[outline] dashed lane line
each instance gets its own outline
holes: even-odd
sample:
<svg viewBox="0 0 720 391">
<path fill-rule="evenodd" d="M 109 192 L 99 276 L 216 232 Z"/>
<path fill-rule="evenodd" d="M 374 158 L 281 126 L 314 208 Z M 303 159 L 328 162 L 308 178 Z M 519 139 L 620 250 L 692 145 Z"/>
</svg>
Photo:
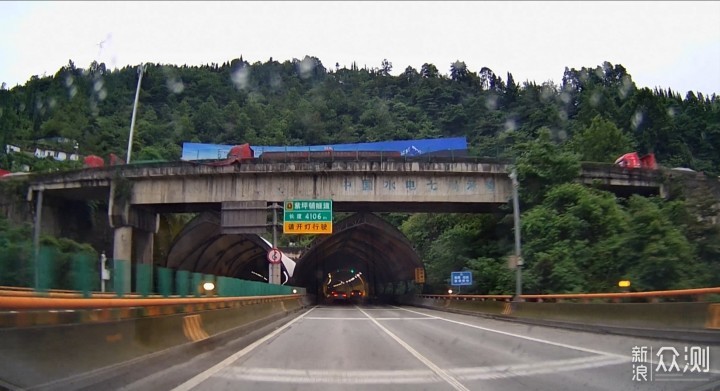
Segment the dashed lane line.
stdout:
<svg viewBox="0 0 720 391">
<path fill-rule="evenodd" d="M 329 370 L 266 368 L 233 366 L 218 374 L 217 377 L 233 381 L 243 381 L 296 384 L 318 384 L 363 385 L 418 384 L 437 383 L 446 381 L 434 371 L 429 369 L 403 370 Z M 617 358 L 597 356 L 532 363 L 446 369 L 445 372 L 463 380 L 491 380 L 547 374 L 606 366 L 624 364 L 625 360 L 621 361 Z"/>
<path fill-rule="evenodd" d="M 393 306 L 395 308 L 412 313 L 431 317 L 448 322 L 499 334 L 550 345 L 561 347 L 568 349 L 605 356 L 623 358 L 629 362 L 629 357 L 613 353 L 566 344 L 527 336 L 489 328 L 472 324 L 423 313 L 404 308 Z"/>
<path fill-rule="evenodd" d="M 441 378 L 449 384 L 456 390 L 461 391 L 468 391 L 470 390 L 452 376 L 417 351 L 381 324 L 366 312 L 359 307 L 355 307 L 366 316 L 379 328 L 404 348 Z"/>
<path fill-rule="evenodd" d="M 223 369 L 227 367 L 256 348 L 285 330 L 314 310 L 316 308 L 314 307 L 310 309 L 266 336 L 258 340 L 205 371 L 200 373 L 182 384 L 174 388 L 173 391 L 188 391 L 214 375 Z"/>
</svg>

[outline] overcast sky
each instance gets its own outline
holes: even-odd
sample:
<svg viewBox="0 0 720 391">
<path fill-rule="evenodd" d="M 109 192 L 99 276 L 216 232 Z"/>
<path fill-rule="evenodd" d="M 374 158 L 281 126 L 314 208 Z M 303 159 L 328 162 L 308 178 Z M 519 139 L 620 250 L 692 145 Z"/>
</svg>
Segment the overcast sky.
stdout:
<svg viewBox="0 0 720 391">
<path fill-rule="evenodd" d="M 349 67 L 354 60 L 361 67 L 379 67 L 385 57 L 393 64 L 393 74 L 400 74 L 408 65 L 420 70 L 423 63 L 432 63 L 445 75 L 454 60 L 464 61 L 473 73 L 486 66 L 504 79 L 509 71 L 517 82 L 552 80 L 559 85 L 565 68 L 595 67 L 606 61 L 624 66 L 639 87 L 669 87 L 684 94 L 689 90 L 720 94 L 720 2 L 629 2 L 621 1 L 569 2 L 466 1 L 462 2 L 365 2 L 329 1 L 217 2 L 12 2 L 2 1 L 0 5 L 0 81 L 11 87 L 24 83 L 33 75 L 53 75 L 71 59 L 78 67 L 87 68 L 92 61 L 104 62 L 110 69 L 147 62 L 182 65 L 221 63 L 241 56 L 250 63 L 267 61 L 270 57 L 281 62 L 310 55 L 319 58 L 327 68 L 334 69 L 335 63 Z"/>
</svg>

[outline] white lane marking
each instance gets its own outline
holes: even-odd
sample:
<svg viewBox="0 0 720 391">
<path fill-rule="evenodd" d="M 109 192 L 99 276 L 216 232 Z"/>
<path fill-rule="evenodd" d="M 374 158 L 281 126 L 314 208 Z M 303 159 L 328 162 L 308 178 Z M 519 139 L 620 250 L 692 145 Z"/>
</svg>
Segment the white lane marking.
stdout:
<svg viewBox="0 0 720 391">
<path fill-rule="evenodd" d="M 317 309 L 320 310 L 341 311 L 356 311 L 355 308 L 344 308 L 330 307 L 326 307 L 318 306 Z M 364 308 L 365 311 L 393 311 L 387 308 Z"/>
<path fill-rule="evenodd" d="M 250 352 L 259 346 L 277 335 L 304 317 L 315 309 L 314 307 L 279 328 L 266 336 L 258 340 L 232 355 L 214 366 L 190 379 L 184 383 L 174 388 L 173 391 L 188 391 L 214 375 L 224 368 L 230 365 L 237 360 Z"/>
<path fill-rule="evenodd" d="M 413 313 L 430 317 L 437 319 L 470 327 L 492 332 L 515 337 L 528 340 L 566 348 L 610 357 L 623 358 L 628 362 L 630 361 L 629 356 L 626 356 L 608 352 L 585 348 L 536 338 L 516 334 L 497 330 L 483 327 L 440 317 L 396 306 L 391 306 L 397 309 Z M 647 363 L 654 365 L 659 363 L 658 359 L 650 358 Z M 707 372 L 715 374 L 720 374 L 720 370 L 716 369 L 711 369 Z"/>
<path fill-rule="evenodd" d="M 271 368 L 250 368 L 233 366 L 217 376 L 229 380 L 301 384 L 342 384 L 346 385 L 375 384 L 421 384 L 431 382 L 440 382 L 444 381 L 433 372 L 427 369 L 411 370 L 318 370 Z"/>
<path fill-rule="evenodd" d="M 1 379 L 0 380 L 0 387 L 7 389 L 11 391 L 23 391 L 26 390 L 22 388 L 6 382 Z"/>
<path fill-rule="evenodd" d="M 357 320 L 368 321 L 371 319 L 365 318 L 341 317 L 306 317 L 305 320 Z M 435 318 L 427 317 L 377 317 L 373 319 L 380 320 L 435 320 Z"/>
<path fill-rule="evenodd" d="M 427 314 L 420 312 L 393 306 L 395 308 L 417 314 L 432 317 L 441 320 L 486 331 L 508 336 L 546 344 L 584 352 L 613 357 L 621 357 L 625 359 L 629 362 L 630 361 L 630 357 L 608 352 L 601 351 L 552 341 L 512 333 L 462 322 Z"/>
<path fill-rule="evenodd" d="M 625 364 L 628 360 L 615 357 L 599 356 L 591 356 L 572 359 L 551 361 L 547 362 L 490 366 L 488 367 L 466 368 L 461 368 L 448 370 L 460 379 L 467 380 L 486 380 L 546 374 L 584 369 L 588 369 L 606 366 Z"/>
<path fill-rule="evenodd" d="M 373 319 L 380 320 L 436 320 L 435 318 L 427 317 L 377 317 Z"/>
<path fill-rule="evenodd" d="M 408 344 L 382 325 L 376 320 L 370 316 L 367 312 L 363 311 L 360 307 L 356 306 L 356 308 L 366 316 L 378 327 L 424 364 L 454 388 L 459 391 L 470 391 L 463 384 L 418 352 Z"/>
<path fill-rule="evenodd" d="M 365 318 L 361 318 L 345 317 L 307 317 L 304 319 L 309 320 L 355 320 L 366 321 L 369 319 Z"/>
<path fill-rule="evenodd" d="M 304 384 L 377 385 L 396 384 L 422 384 L 442 382 L 443 380 L 434 372 L 426 369 L 412 370 L 315 370 L 272 368 L 251 368 L 234 366 L 216 376 L 228 380 L 279 383 Z M 448 369 L 447 371 L 464 380 L 489 380 L 536 375 L 595 368 L 604 366 L 617 365 L 626 362 L 613 357 L 593 356 L 571 359 L 550 361 L 546 362 Z"/>
</svg>

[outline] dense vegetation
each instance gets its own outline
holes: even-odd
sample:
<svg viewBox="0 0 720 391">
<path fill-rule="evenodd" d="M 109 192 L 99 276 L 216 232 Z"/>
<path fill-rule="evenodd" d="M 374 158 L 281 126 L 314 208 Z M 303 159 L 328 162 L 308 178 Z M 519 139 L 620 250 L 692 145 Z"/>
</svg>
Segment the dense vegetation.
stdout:
<svg viewBox="0 0 720 391">
<path fill-rule="evenodd" d="M 99 291 L 99 278 L 95 272 L 98 254 L 92 247 L 86 244 L 81 244 L 69 239 L 52 237 L 43 235 L 40 239 L 41 249 L 37 258 L 33 254 L 33 247 L 30 224 L 12 226 L 4 217 L 0 216 L 0 286 L 36 286 L 36 270 L 38 271 L 37 276 L 40 287 L 59 289 L 79 289 L 86 284 Z"/>
<path fill-rule="evenodd" d="M 654 152 L 661 165 L 687 167 L 713 175 L 720 175 L 720 99 L 697 92 L 638 89 L 624 66 L 607 63 L 591 68 L 565 69 L 561 82 L 516 82 L 509 72 L 504 79 L 486 67 L 474 73 L 461 60 L 449 65 L 449 73 L 442 73 L 434 64 L 424 64 L 418 71 L 410 66 L 397 76 L 391 75 L 392 63 L 386 60 L 375 69 L 327 67 L 318 59 L 308 56 L 301 60 L 249 64 L 241 59 L 198 67 L 148 64 L 143 79 L 133 147 L 135 159 L 178 159 L 183 141 L 230 144 L 297 145 L 458 136 L 467 136 L 473 155 L 516 159 L 522 183 L 523 244 L 526 267 L 526 290 L 533 292 L 611 291 L 619 278 L 630 278 L 637 290 L 720 285 L 720 239 L 712 218 L 716 213 L 712 196 L 677 192 L 667 201 L 641 198 L 617 199 L 614 195 L 571 183 L 582 160 L 609 162 L 628 151 Z M 70 62 L 51 77 L 33 77 L 26 85 L 0 90 L 0 145 L 10 144 L 30 148 L 38 139 L 58 137 L 79 141 L 78 153 L 124 156 L 137 78 L 135 66 L 113 71 L 96 62 L 83 70 Z M 512 251 L 512 220 L 508 216 L 419 214 L 395 219 L 427 264 L 430 289 L 443 290 L 450 270 L 474 270 L 477 293 L 512 293 L 514 277 L 505 260 Z M 24 163 L 39 171 L 52 169 L 56 163 L 0 150 L 0 168 L 18 169 Z"/>
</svg>

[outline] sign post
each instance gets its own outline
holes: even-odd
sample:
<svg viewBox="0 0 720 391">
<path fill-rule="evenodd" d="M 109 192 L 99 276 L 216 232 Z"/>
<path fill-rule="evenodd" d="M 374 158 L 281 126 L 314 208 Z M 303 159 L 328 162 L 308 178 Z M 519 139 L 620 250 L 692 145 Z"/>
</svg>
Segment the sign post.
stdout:
<svg viewBox="0 0 720 391">
<path fill-rule="evenodd" d="M 333 221 L 332 210 L 332 200 L 326 199 L 324 200 L 286 200 L 284 204 L 284 213 L 283 234 L 332 234 L 332 225 Z"/>
</svg>

